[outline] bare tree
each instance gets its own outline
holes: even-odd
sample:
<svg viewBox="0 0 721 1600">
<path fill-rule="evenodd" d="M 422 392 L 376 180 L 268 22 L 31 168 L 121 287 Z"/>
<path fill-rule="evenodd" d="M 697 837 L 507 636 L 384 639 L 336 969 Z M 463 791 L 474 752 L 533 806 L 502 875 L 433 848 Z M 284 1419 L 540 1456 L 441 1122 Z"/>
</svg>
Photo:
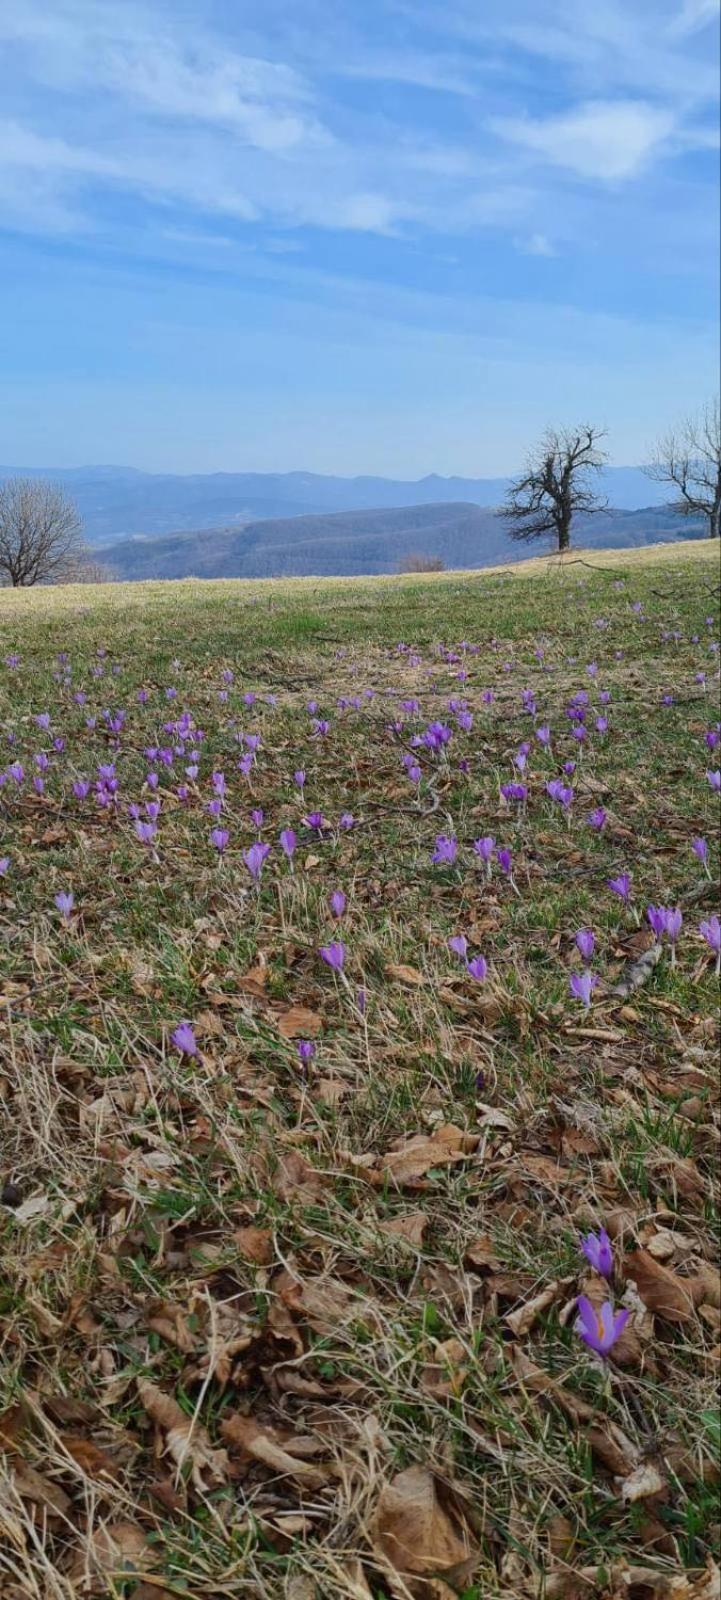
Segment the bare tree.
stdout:
<svg viewBox="0 0 721 1600">
<path fill-rule="evenodd" d="M 73 503 L 59 486 L 40 480 L 16 478 L 0 483 L 0 580 L 16 587 L 61 581 L 75 567 L 82 549 L 80 518 Z"/>
<path fill-rule="evenodd" d="M 509 485 L 505 501 L 496 514 L 511 524 L 510 535 L 514 540 L 532 540 L 550 535 L 556 539 L 559 551 L 570 547 L 573 516 L 579 513 L 591 514 L 605 510 L 608 503 L 596 493 L 589 475 L 600 470 L 607 458 L 597 443 L 605 435 L 595 427 L 585 425 L 573 430 L 549 430 L 529 459 L 524 473 Z"/>
<path fill-rule="evenodd" d="M 654 481 L 667 484 L 677 493 L 671 503 L 673 509 L 683 515 L 693 514 L 707 519 L 709 536 L 717 539 L 721 532 L 721 410 L 718 398 L 705 405 L 698 415 L 686 418 L 676 431 L 671 431 L 658 441 L 652 461 L 644 470 Z"/>
</svg>

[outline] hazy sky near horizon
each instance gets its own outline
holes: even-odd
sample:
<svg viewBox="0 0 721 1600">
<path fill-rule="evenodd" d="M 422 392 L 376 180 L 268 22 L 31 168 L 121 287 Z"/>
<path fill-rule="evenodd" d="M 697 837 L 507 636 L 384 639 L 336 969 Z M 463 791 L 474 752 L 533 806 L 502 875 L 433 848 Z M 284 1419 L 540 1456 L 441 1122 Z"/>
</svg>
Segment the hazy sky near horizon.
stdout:
<svg viewBox="0 0 721 1600">
<path fill-rule="evenodd" d="M 115 462 L 168 471 L 293 469 L 415 477 L 430 471 L 496 476 L 513 469 L 545 423 L 588 419 L 607 426 L 614 461 L 640 461 L 656 431 L 714 391 L 718 366 L 718 0 L 104 0 L 1 0 L 0 238 L 2 462 L 30 466 Z"/>
</svg>

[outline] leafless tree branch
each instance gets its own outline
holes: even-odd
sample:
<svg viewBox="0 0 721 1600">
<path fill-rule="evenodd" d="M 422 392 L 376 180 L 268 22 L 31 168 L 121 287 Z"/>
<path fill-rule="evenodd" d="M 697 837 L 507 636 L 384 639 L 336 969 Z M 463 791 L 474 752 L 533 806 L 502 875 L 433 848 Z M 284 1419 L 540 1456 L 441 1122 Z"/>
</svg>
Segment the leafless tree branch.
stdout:
<svg viewBox="0 0 721 1600">
<path fill-rule="evenodd" d="M 705 405 L 697 415 L 686 418 L 678 429 L 670 431 L 657 442 L 652 460 L 645 469 L 649 478 L 668 485 L 676 494 L 671 503 L 674 510 L 683 515 L 694 514 L 707 520 L 709 537 L 719 537 L 721 530 L 721 409 L 717 398 Z"/>
<path fill-rule="evenodd" d="M 590 475 L 600 470 L 608 456 L 598 446 L 603 433 L 592 425 L 585 425 L 573 430 L 549 430 L 529 459 L 525 473 L 510 484 L 504 504 L 499 508 L 498 515 L 510 524 L 510 536 L 516 540 L 531 540 L 552 534 L 560 551 L 569 548 L 573 517 L 578 513 L 592 514 L 606 509 L 608 503 L 597 494 Z"/>
</svg>

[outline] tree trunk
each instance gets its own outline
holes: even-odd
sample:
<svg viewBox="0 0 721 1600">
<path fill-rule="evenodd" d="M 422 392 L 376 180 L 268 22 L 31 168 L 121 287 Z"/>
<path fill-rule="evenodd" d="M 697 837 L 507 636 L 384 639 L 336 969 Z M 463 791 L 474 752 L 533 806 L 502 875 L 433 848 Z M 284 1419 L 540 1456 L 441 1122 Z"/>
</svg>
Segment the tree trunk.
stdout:
<svg viewBox="0 0 721 1600">
<path fill-rule="evenodd" d="M 712 507 L 709 517 L 709 535 L 712 539 L 721 537 L 721 505 Z"/>
<path fill-rule="evenodd" d="M 558 548 L 560 552 L 570 548 L 570 536 L 571 518 L 568 516 L 563 518 L 558 529 Z"/>
</svg>

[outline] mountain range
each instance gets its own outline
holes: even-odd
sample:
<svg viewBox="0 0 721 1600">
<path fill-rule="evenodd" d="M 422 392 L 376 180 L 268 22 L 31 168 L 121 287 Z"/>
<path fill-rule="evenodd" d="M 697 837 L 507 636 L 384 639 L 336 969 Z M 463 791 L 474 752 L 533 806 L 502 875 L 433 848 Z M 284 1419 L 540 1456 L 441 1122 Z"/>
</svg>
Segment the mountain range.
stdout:
<svg viewBox="0 0 721 1600">
<path fill-rule="evenodd" d="M 68 468 L 0 468 L 0 479 L 12 476 L 42 477 L 60 483 L 75 502 L 83 521 L 86 541 L 96 546 L 138 535 L 148 537 L 247 524 L 265 519 L 458 503 L 492 508 L 503 499 L 507 478 L 442 477 L 435 473 L 413 482 L 370 476 L 347 478 L 302 472 L 272 473 L 157 474 L 116 466 Z M 600 486 L 613 507 L 627 511 L 664 503 L 664 487 L 651 482 L 638 467 L 605 467 Z"/>
<path fill-rule="evenodd" d="M 207 529 L 158 538 L 118 541 L 97 551 L 98 559 L 123 579 L 358 575 L 396 571 L 415 556 L 437 557 L 446 568 L 482 567 L 512 561 L 545 550 L 546 544 L 520 544 L 511 540 L 506 526 L 491 509 L 464 502 L 260 520 L 241 527 Z M 574 542 L 585 547 L 622 547 L 700 535 L 699 524 L 662 507 L 579 518 L 574 527 Z"/>
<path fill-rule="evenodd" d="M 98 561 L 115 576 L 125 579 L 203 577 L 262 577 L 292 575 L 356 575 L 397 571 L 412 558 L 434 558 L 448 568 L 481 567 L 514 560 L 549 548 L 544 541 L 530 545 L 515 543 L 494 508 L 503 500 L 507 479 L 428 476 L 414 482 L 367 476 L 348 479 L 306 473 L 165 475 L 111 466 L 55 470 L 0 468 L 0 476 L 37 476 L 59 482 L 81 512 L 86 540 Z M 601 486 L 613 509 L 596 517 L 577 518 L 573 542 L 590 547 L 621 547 L 699 535 L 699 523 L 675 515 L 664 502 L 663 486 L 653 483 L 637 467 L 606 467 Z"/>
</svg>

